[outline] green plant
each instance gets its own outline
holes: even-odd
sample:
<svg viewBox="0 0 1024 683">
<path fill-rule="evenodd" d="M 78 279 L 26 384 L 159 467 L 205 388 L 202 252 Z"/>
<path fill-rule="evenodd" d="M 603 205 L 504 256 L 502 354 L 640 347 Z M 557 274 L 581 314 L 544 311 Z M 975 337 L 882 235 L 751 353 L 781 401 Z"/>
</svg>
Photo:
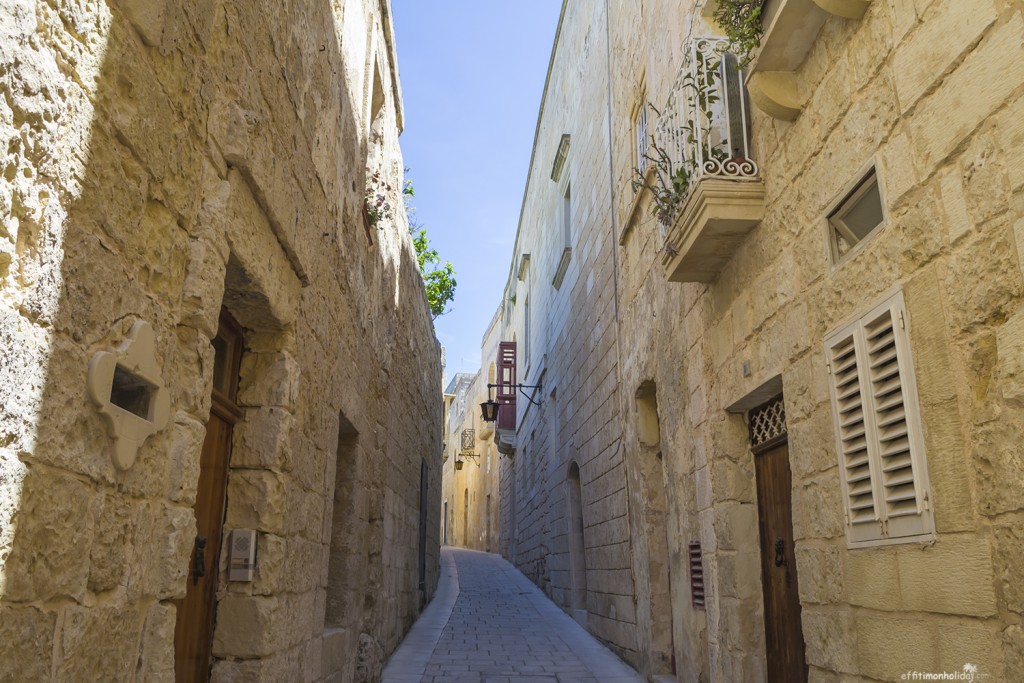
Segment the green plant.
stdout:
<svg viewBox="0 0 1024 683">
<path fill-rule="evenodd" d="M 646 168 L 642 173 L 639 168 L 634 168 L 634 178 L 632 182 L 634 192 L 644 188 L 651 193 L 652 198 L 651 213 L 664 225 L 670 225 L 687 193 L 693 165 L 685 157 L 678 166 L 674 164 L 671 155 L 659 145 L 653 133 L 650 137 L 648 150 L 644 155 L 649 165 L 654 167 L 654 177 L 649 180 Z"/>
<path fill-rule="evenodd" d="M 448 304 L 453 301 L 456 287 L 455 270 L 450 260 L 442 262 L 438 251 L 430 246 L 426 229 L 415 220 L 415 209 L 410 200 L 416 194 L 411 180 L 406 180 L 403 186 L 403 197 L 410 225 L 409 229 L 417 259 L 417 263 L 423 279 L 429 307 L 433 320 L 449 311 Z"/>
<path fill-rule="evenodd" d="M 753 52 L 759 45 L 763 33 L 762 12 L 765 0 L 720 0 L 713 14 L 714 21 L 723 29 L 729 42 L 729 51 L 736 55 L 738 61 L 737 68 L 743 68 L 751 62 Z"/>
<path fill-rule="evenodd" d="M 394 216 L 389 197 L 393 187 L 383 178 L 380 170 L 372 172 L 367 167 L 368 175 L 367 188 L 364 197 L 368 217 L 371 225 L 383 229 L 382 223 L 392 220 Z"/>
<path fill-rule="evenodd" d="M 685 99 L 705 125 L 698 126 L 697 118 L 687 117 L 678 128 L 661 130 L 661 135 L 674 142 L 678 148 L 675 158 L 652 132 L 644 157 L 648 166 L 654 168 L 654 177 L 649 179 L 647 169 L 634 168 L 633 190 L 647 189 L 652 195 L 651 213 L 665 226 L 670 225 L 688 194 L 691 181 L 698 174 L 701 161 L 697 153 L 698 149 L 711 158 L 721 161 L 728 157 L 722 149 L 708 144 L 714 105 L 720 101 L 718 86 L 720 55 L 711 56 L 697 51 L 695 68 L 686 72 L 682 77 L 676 95 L 675 107 L 680 107 L 679 99 Z M 646 106 L 661 119 L 663 114 L 652 104 Z"/>
</svg>

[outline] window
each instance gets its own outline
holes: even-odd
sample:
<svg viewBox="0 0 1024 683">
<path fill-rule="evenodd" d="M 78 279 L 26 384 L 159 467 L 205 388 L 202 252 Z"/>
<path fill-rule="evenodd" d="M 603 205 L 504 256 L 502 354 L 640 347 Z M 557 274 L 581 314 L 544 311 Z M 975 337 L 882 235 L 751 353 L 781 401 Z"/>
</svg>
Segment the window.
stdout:
<svg viewBox="0 0 1024 683">
<path fill-rule="evenodd" d="M 648 127 L 648 107 L 646 103 L 646 93 L 641 96 L 640 103 L 635 112 L 633 119 L 633 130 L 635 141 L 635 157 L 637 172 L 642 175 L 646 170 L 649 162 L 648 155 L 649 136 Z"/>
<path fill-rule="evenodd" d="M 528 372 L 530 365 L 530 354 L 531 326 L 530 303 L 528 294 L 524 301 L 524 341 L 523 345 L 524 361 L 524 366 Z"/>
<path fill-rule="evenodd" d="M 562 192 L 559 220 L 561 224 L 562 244 L 562 250 L 552 283 L 555 288 L 559 290 L 567 271 L 572 251 L 572 217 L 571 194 L 571 182 L 567 179 Z"/>
<path fill-rule="evenodd" d="M 837 262 L 884 224 L 884 213 L 876 174 L 873 167 L 844 197 L 828 216 L 828 227 L 833 263 Z"/>
<path fill-rule="evenodd" d="M 496 426 L 497 430 L 514 430 L 516 425 L 516 343 L 512 342 L 500 342 L 498 348 L 497 370 L 498 378 L 495 400 L 500 404 Z"/>
<path fill-rule="evenodd" d="M 556 182 L 560 182 L 562 173 L 568 156 L 572 137 L 568 134 L 562 134 L 553 164 L 551 176 L 552 181 Z"/>
<path fill-rule="evenodd" d="M 934 536 L 933 512 L 930 508 L 927 469 L 903 293 L 899 292 L 881 303 L 867 314 L 828 337 L 825 343 L 841 482 L 845 508 L 847 536 L 850 547 L 923 540 Z"/>
</svg>

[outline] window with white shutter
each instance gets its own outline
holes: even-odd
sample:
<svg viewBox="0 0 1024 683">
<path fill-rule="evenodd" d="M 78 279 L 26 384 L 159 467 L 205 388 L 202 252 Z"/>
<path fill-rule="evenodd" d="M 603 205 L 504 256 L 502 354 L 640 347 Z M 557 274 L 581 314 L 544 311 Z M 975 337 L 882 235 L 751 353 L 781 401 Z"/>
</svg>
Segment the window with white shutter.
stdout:
<svg viewBox="0 0 1024 683">
<path fill-rule="evenodd" d="M 899 292 L 884 301 L 864 316 L 826 338 L 825 354 L 828 367 L 848 540 L 851 547 L 922 540 L 934 536 L 934 523 L 929 501 L 927 470 L 903 293 Z"/>
</svg>

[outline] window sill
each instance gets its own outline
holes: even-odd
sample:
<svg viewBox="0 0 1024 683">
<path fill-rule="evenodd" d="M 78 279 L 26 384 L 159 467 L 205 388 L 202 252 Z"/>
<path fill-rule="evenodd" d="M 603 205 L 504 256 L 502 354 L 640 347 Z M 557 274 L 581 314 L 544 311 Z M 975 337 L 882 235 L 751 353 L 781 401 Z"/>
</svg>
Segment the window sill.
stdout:
<svg viewBox="0 0 1024 683">
<path fill-rule="evenodd" d="M 764 186 L 762 180 L 729 180 L 718 178 L 705 178 L 700 180 L 667 234 L 662 260 L 668 280 L 674 282 L 713 282 L 748 234 L 764 217 Z"/>
</svg>

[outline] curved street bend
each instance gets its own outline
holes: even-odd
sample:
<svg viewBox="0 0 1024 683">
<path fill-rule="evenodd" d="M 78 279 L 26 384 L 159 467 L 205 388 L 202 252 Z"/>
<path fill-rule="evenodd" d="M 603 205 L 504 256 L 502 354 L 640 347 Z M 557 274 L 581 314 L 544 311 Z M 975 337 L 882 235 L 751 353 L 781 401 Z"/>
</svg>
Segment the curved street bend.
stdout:
<svg viewBox="0 0 1024 683">
<path fill-rule="evenodd" d="M 498 555 L 445 546 L 441 552 L 442 574 L 436 595 L 389 661 L 383 673 L 382 683 L 642 683 L 644 679 L 596 640 L 550 600 L 521 573 Z"/>
</svg>

